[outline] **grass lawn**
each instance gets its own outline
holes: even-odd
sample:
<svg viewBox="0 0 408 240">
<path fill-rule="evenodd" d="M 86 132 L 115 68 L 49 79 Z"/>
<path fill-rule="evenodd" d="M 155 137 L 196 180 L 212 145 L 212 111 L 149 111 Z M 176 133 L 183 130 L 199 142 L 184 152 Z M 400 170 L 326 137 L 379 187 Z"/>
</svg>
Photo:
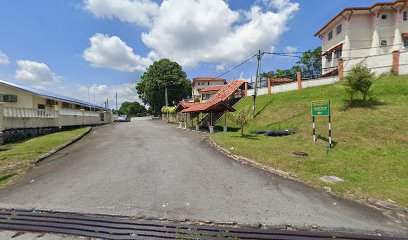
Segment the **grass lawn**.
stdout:
<svg viewBox="0 0 408 240">
<path fill-rule="evenodd" d="M 21 176 L 34 165 L 37 158 L 47 153 L 61 145 L 71 140 L 89 130 L 89 126 L 77 129 L 59 132 L 47 135 L 37 137 L 19 142 L 2 145 L 2 147 L 11 147 L 12 149 L 0 152 L 0 187 L 1 187 L 11 182 Z"/>
<path fill-rule="evenodd" d="M 259 96 L 257 100 L 257 109 L 256 116 L 245 129 L 247 136 L 243 138 L 239 137 L 239 132 L 235 124 L 229 123 L 229 128 L 237 130 L 233 132 L 213 134 L 212 138 L 219 144 L 228 149 L 234 147 L 233 153 L 251 158 L 264 164 L 292 173 L 312 185 L 319 187 L 330 186 L 334 193 L 348 197 L 365 199 L 371 197 L 385 200 L 390 199 L 403 206 L 408 207 L 408 76 L 384 77 L 375 83 L 372 88 L 372 94 L 381 104 L 367 108 L 356 108 L 346 109 L 344 101 L 347 97 L 342 83 L 271 95 Z M 312 141 L 312 134 L 310 101 L 330 98 L 332 109 L 332 124 L 333 140 L 337 143 L 334 148 L 327 153 L 328 144 L 325 140 Z M 262 135 L 248 134 L 252 130 L 264 130 L 266 129 L 292 129 L 296 131 L 295 135 L 284 137 L 267 137 Z M 327 118 L 317 119 L 316 133 L 328 139 Z M 322 182 L 318 177 L 336 175 L 346 181 L 341 183 L 331 184 Z M 237 110 L 252 106 L 252 97 L 248 97 L 239 102 L 236 107 Z M 308 157 L 298 157 L 292 156 L 292 151 L 303 151 L 308 153 Z"/>
</svg>

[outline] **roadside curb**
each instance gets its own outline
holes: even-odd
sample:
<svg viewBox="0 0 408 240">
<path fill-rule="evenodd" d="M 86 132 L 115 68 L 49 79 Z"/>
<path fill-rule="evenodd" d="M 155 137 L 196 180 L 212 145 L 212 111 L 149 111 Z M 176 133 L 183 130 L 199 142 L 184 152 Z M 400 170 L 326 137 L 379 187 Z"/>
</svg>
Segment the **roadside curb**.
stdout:
<svg viewBox="0 0 408 240">
<path fill-rule="evenodd" d="M 209 145 L 223 154 L 232 159 L 236 161 L 252 167 L 272 173 L 281 177 L 295 181 L 306 185 L 322 191 L 332 196 L 340 198 L 345 199 L 373 208 L 380 210 L 384 214 L 399 221 L 403 221 L 408 223 L 406 219 L 408 219 L 408 208 L 402 207 L 395 204 L 390 203 L 376 199 L 370 198 L 371 199 L 355 198 L 349 198 L 341 195 L 337 195 L 332 192 L 325 191 L 323 188 L 313 186 L 302 180 L 295 175 L 266 165 L 245 157 L 233 154 L 228 150 L 218 144 L 209 136 L 208 136 L 206 140 Z"/>
<path fill-rule="evenodd" d="M 44 160 L 49 157 L 65 148 L 74 143 L 78 141 L 90 132 L 91 132 L 93 128 L 92 127 L 88 127 L 90 128 L 85 132 L 68 142 L 61 145 L 49 152 L 41 156 L 34 161 L 35 165 L 37 165 Z"/>
</svg>

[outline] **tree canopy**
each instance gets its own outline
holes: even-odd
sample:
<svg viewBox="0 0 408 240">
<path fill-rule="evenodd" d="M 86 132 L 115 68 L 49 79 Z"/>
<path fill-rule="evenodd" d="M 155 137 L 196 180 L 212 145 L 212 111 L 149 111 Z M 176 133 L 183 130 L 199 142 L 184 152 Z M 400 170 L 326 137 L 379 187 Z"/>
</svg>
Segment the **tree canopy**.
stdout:
<svg viewBox="0 0 408 240">
<path fill-rule="evenodd" d="M 127 115 L 131 117 L 132 117 L 136 116 L 140 114 L 145 115 L 147 114 L 147 109 L 142 105 L 138 102 L 123 102 L 119 110 L 119 114 L 122 115 Z"/>
<path fill-rule="evenodd" d="M 309 50 L 303 53 L 296 65 L 288 69 L 278 69 L 275 71 L 261 73 L 261 77 L 272 78 L 289 78 L 295 76 L 296 72 L 301 71 L 303 76 L 307 78 L 317 78 L 321 76 L 321 71 L 322 65 L 321 58 L 320 53 L 321 55 L 321 47 L 318 47 L 313 50 Z"/>
<path fill-rule="evenodd" d="M 165 105 L 165 88 L 168 87 L 168 95 L 169 105 L 175 104 L 187 96 L 191 95 L 191 82 L 187 80 L 187 76 L 179 64 L 168 59 L 162 59 L 156 62 L 149 66 L 146 72 L 141 77 L 141 81 L 136 87 L 137 91 L 144 103 L 149 103 L 152 113 L 156 115 L 161 113 L 161 107 Z"/>
</svg>

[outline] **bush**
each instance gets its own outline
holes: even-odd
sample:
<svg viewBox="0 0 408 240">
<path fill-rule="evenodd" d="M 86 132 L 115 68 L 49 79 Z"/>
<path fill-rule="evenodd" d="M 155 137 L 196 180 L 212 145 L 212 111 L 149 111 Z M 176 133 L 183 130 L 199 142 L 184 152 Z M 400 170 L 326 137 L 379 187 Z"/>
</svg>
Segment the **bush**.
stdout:
<svg viewBox="0 0 408 240">
<path fill-rule="evenodd" d="M 233 121 L 234 121 L 240 126 L 241 130 L 240 132 L 242 138 L 244 135 L 244 126 L 246 126 L 252 118 L 252 113 L 249 109 L 248 107 L 242 109 L 238 112 L 233 113 L 229 114 L 229 118 Z"/>
<path fill-rule="evenodd" d="M 166 106 L 164 106 L 161 108 L 161 112 L 163 113 L 167 113 L 167 112 L 168 109 L 168 113 L 171 114 L 175 113 L 176 111 L 176 106 L 170 107 L 172 106 L 167 107 L 167 111 L 166 109 Z"/>
<path fill-rule="evenodd" d="M 355 100 L 355 97 L 361 94 L 363 102 L 367 102 L 367 99 L 372 85 L 379 77 L 367 67 L 361 63 L 360 63 L 355 65 L 351 68 L 350 73 L 345 77 L 346 83 L 346 91 L 349 97 L 349 102 L 350 106 Z"/>
</svg>

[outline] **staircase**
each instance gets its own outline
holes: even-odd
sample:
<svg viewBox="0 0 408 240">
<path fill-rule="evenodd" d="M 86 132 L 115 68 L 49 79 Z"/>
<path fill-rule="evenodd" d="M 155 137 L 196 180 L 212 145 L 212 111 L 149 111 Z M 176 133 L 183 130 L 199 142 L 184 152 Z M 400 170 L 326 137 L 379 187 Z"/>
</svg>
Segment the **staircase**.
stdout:
<svg viewBox="0 0 408 240">
<path fill-rule="evenodd" d="M 204 118 L 199 122 L 199 126 L 206 127 L 208 127 L 210 124 L 210 119 L 211 121 L 210 114 L 206 114 Z M 212 121 L 214 125 L 219 122 L 222 117 L 223 117 L 224 113 L 213 113 Z M 233 106 L 241 100 L 243 98 L 232 98 L 228 100 L 227 99 L 226 103 L 231 106 Z"/>
</svg>

